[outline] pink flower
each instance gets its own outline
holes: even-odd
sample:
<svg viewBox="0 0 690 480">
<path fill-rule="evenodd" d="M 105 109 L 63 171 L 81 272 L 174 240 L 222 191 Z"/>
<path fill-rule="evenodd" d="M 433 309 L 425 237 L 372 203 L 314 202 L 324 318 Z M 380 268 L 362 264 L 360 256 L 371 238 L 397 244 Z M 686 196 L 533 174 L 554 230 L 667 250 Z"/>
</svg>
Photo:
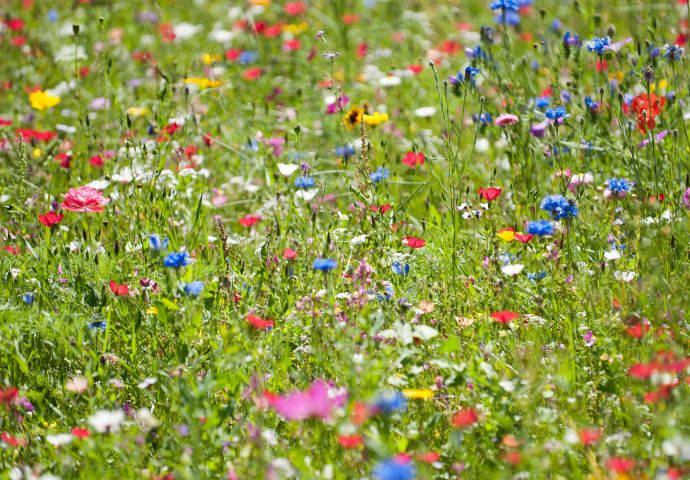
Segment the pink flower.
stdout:
<svg viewBox="0 0 690 480">
<path fill-rule="evenodd" d="M 277 396 L 265 391 L 264 396 L 269 405 L 278 413 L 290 421 L 300 421 L 313 417 L 323 420 L 327 419 L 333 409 L 343 405 L 347 396 L 347 393 L 338 393 L 335 395 L 329 395 L 329 387 L 324 381 L 317 381 L 306 391 L 300 391 L 284 396 Z"/>
<path fill-rule="evenodd" d="M 517 115 L 511 114 L 500 114 L 495 120 L 495 124 L 500 126 L 511 125 L 516 123 L 519 121 L 519 117 Z"/>
<path fill-rule="evenodd" d="M 65 198 L 61 205 L 62 209 L 63 209 L 75 212 L 102 212 L 104 209 L 103 205 L 107 204 L 110 200 L 103 197 L 103 195 L 97 190 L 87 186 L 76 188 L 72 188 L 65 194 L 61 194 Z"/>
</svg>

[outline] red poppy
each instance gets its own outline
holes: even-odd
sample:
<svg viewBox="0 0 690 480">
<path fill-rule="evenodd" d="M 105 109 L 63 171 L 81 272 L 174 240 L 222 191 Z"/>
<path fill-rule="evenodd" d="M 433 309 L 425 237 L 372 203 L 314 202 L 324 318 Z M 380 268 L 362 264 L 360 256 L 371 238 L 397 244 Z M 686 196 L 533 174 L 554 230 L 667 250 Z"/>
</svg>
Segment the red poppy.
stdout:
<svg viewBox="0 0 690 480">
<path fill-rule="evenodd" d="M 198 152 L 199 148 L 196 146 L 191 145 L 186 148 L 184 152 L 185 156 L 190 157 Z"/>
<path fill-rule="evenodd" d="M 616 472 L 617 473 L 626 473 L 630 471 L 634 467 L 636 463 L 634 459 L 630 458 L 616 457 L 612 457 L 606 462 L 607 468 Z"/>
<path fill-rule="evenodd" d="M 527 243 L 532 239 L 534 238 L 534 235 L 528 234 L 527 235 L 515 234 L 514 237 L 514 239 L 526 244 Z"/>
<path fill-rule="evenodd" d="M 666 400 L 671 397 L 671 390 L 670 386 L 662 386 L 658 391 L 645 393 L 644 400 L 647 403 L 658 403 L 659 401 Z"/>
<path fill-rule="evenodd" d="M 412 249 L 416 249 L 423 248 L 425 245 L 425 240 L 416 238 L 414 237 L 404 237 L 402 240 L 403 245 L 410 247 Z"/>
<path fill-rule="evenodd" d="M 89 159 L 89 163 L 93 166 L 97 168 L 102 168 L 104 163 L 103 158 L 99 155 L 95 155 L 97 156 L 93 156 Z"/>
<path fill-rule="evenodd" d="M 660 366 L 657 362 L 652 362 L 648 364 L 638 364 L 634 365 L 628 369 L 628 376 L 639 379 L 647 379 L 651 377 L 654 372 L 659 370 Z"/>
<path fill-rule="evenodd" d="M 502 440 L 502 442 L 505 446 L 513 448 L 520 446 L 523 442 L 517 441 L 514 437 L 510 435 L 506 435 Z"/>
<path fill-rule="evenodd" d="M 454 414 L 451 420 L 452 425 L 456 428 L 465 428 L 470 426 L 474 424 L 478 421 L 478 415 L 476 411 L 471 409 L 460 411 Z"/>
<path fill-rule="evenodd" d="M 660 114 L 665 105 L 666 101 L 666 97 L 659 97 L 655 94 L 652 93 L 648 94 L 644 93 L 637 96 L 632 100 L 631 105 L 632 110 L 638 115 L 637 127 L 641 134 L 646 134 L 647 128 L 654 128 L 656 124 L 654 117 Z M 646 112 L 646 122 L 643 113 Z"/>
<path fill-rule="evenodd" d="M 237 304 L 239 303 L 241 299 L 241 295 L 237 292 L 233 292 L 233 301 L 236 305 Z"/>
<path fill-rule="evenodd" d="M 649 330 L 649 325 L 645 325 L 641 323 L 638 323 L 633 326 L 626 328 L 625 332 L 629 335 L 635 338 L 640 338 L 644 336 Z"/>
<path fill-rule="evenodd" d="M 283 254 L 283 257 L 289 260 L 294 259 L 296 258 L 297 254 L 295 251 L 287 247 Z"/>
<path fill-rule="evenodd" d="M 408 152 L 402 160 L 402 163 L 416 169 L 417 165 L 422 166 L 425 162 L 424 154 L 420 153 Z"/>
<path fill-rule="evenodd" d="M 18 47 L 24 45 L 26 38 L 25 36 L 15 36 L 17 37 L 13 37 L 11 40 L 12 45 Z"/>
<path fill-rule="evenodd" d="M 177 123 L 171 123 L 163 128 L 162 131 L 167 134 L 172 134 L 176 132 L 180 127 Z"/>
<path fill-rule="evenodd" d="M 50 212 L 45 215 L 38 216 L 38 220 L 43 224 L 48 227 L 52 227 L 54 225 L 58 223 L 62 220 L 64 215 L 60 214 L 60 216 L 53 212 Z"/>
<path fill-rule="evenodd" d="M 12 121 L 8 120 L 6 120 L 0 119 L 0 126 L 6 126 L 11 125 Z"/>
<path fill-rule="evenodd" d="M 6 443 L 12 446 L 25 446 L 28 444 L 25 440 L 17 438 L 10 436 L 7 432 L 3 432 L 0 436 L 0 440 L 1 439 Z"/>
<path fill-rule="evenodd" d="M 602 72 L 603 70 L 608 68 L 608 62 L 604 61 L 603 62 L 603 66 L 601 60 L 598 60 L 596 64 L 596 68 L 598 72 Z"/>
<path fill-rule="evenodd" d="M 442 49 L 443 53 L 450 55 L 453 55 L 458 53 L 461 47 L 459 43 L 454 41 L 449 40 L 445 40 L 442 45 Z"/>
<path fill-rule="evenodd" d="M 491 188 L 486 189 L 482 187 L 478 190 L 478 194 L 483 198 L 488 201 L 492 201 L 500 196 L 502 190 L 503 189 L 490 187 Z"/>
<path fill-rule="evenodd" d="M 276 324 L 270 320 L 265 320 L 260 318 L 253 315 L 247 315 L 246 318 L 252 326 L 258 329 L 262 329 L 272 327 Z"/>
<path fill-rule="evenodd" d="M 214 143 L 213 137 L 212 133 L 209 132 L 203 135 L 203 139 L 207 146 L 211 147 Z"/>
<path fill-rule="evenodd" d="M 352 435 L 346 436 L 341 434 L 338 438 L 338 442 L 342 447 L 347 448 L 354 448 L 363 443 L 363 438 L 359 435 Z"/>
<path fill-rule="evenodd" d="M 673 373 L 677 374 L 682 372 L 687 369 L 690 364 L 690 359 L 685 359 L 680 361 L 672 363 L 665 365 L 663 365 L 661 369 L 666 372 Z"/>
<path fill-rule="evenodd" d="M 262 72 L 262 68 L 260 67 L 252 67 L 243 72 L 243 78 L 247 80 L 254 80 L 261 76 Z"/>
<path fill-rule="evenodd" d="M 59 134 L 56 132 L 49 132 L 51 131 L 42 132 L 31 129 L 26 129 L 20 128 L 16 130 L 16 134 L 19 135 L 21 134 L 23 137 L 25 142 L 31 141 L 31 139 L 35 138 L 41 141 L 45 142 L 50 140 Z"/>
<path fill-rule="evenodd" d="M 261 216 L 255 215 L 246 215 L 246 216 L 238 220 L 238 221 L 242 226 L 249 227 L 253 226 L 261 220 Z"/>
<path fill-rule="evenodd" d="M 162 39 L 163 43 L 172 43 L 176 37 L 173 31 L 172 23 L 164 23 L 159 25 L 158 29 Z"/>
<path fill-rule="evenodd" d="M 356 425 L 361 425 L 369 418 L 370 412 L 364 403 L 360 402 L 356 402 L 353 408 L 352 419 L 352 423 Z"/>
<path fill-rule="evenodd" d="M 369 210 L 376 211 L 382 214 L 389 210 L 390 210 L 391 206 L 390 204 L 385 204 L 387 205 L 377 206 L 371 206 Z"/>
<path fill-rule="evenodd" d="M 86 438 L 90 437 L 90 435 L 89 430 L 76 427 L 75 427 L 71 429 L 71 434 L 77 438 Z"/>
<path fill-rule="evenodd" d="M 511 451 L 509 452 L 505 452 L 501 454 L 501 457 L 507 462 L 515 466 L 520 464 L 521 462 L 521 456 L 520 452 L 516 451 Z"/>
<path fill-rule="evenodd" d="M 129 293 L 129 289 L 127 285 L 125 284 L 118 285 L 115 281 L 109 281 L 109 286 L 111 290 L 115 295 L 116 296 L 124 296 L 128 294 Z"/>
<path fill-rule="evenodd" d="M 584 429 L 579 433 L 580 441 L 582 445 L 587 446 L 591 445 L 597 442 L 601 438 L 601 434 L 599 430 L 595 429 Z"/>
<path fill-rule="evenodd" d="M 490 314 L 497 322 L 502 323 L 508 323 L 518 317 L 519 315 L 518 313 L 510 311 L 504 311 L 500 312 L 494 312 Z"/>
<path fill-rule="evenodd" d="M 231 48 L 225 52 L 225 56 L 226 60 L 231 61 L 236 61 L 239 57 L 240 55 L 243 51 L 240 49 Z"/>
<path fill-rule="evenodd" d="M 18 398 L 18 392 L 17 388 L 13 387 L 8 387 L 6 388 L 0 387 L 0 404 L 5 404 L 3 405 L 8 406 Z"/>
<path fill-rule="evenodd" d="M 284 6 L 285 11 L 288 15 L 292 16 L 296 16 L 303 13 L 307 11 L 307 6 L 304 2 L 300 1 L 295 1 L 291 2 L 287 2 Z"/>
<path fill-rule="evenodd" d="M 342 18 L 343 22 L 348 25 L 359 22 L 360 20 L 360 16 L 356 14 L 355 14 L 350 15 L 346 14 L 342 16 Z"/>
<path fill-rule="evenodd" d="M 357 45 L 356 49 L 356 53 L 355 53 L 357 58 L 362 58 L 366 55 L 368 50 L 368 46 L 367 42 L 362 42 Z"/>
<path fill-rule="evenodd" d="M 55 161 L 59 163 L 60 167 L 68 169 L 71 168 L 71 163 L 70 163 L 72 158 L 70 154 L 66 153 L 61 153 L 55 156 Z"/>
<path fill-rule="evenodd" d="M 285 41 L 282 46 L 282 50 L 288 52 L 290 52 L 298 50 L 301 48 L 302 44 L 298 39 L 293 39 L 291 40 Z"/>
<path fill-rule="evenodd" d="M 79 70 L 79 76 L 82 78 L 86 77 L 90 72 L 90 68 L 89 66 L 85 66 Z"/>
<path fill-rule="evenodd" d="M 261 32 L 265 37 L 269 38 L 273 38 L 279 36 L 282 31 L 282 25 L 275 25 L 268 27 L 264 28 Z"/>
<path fill-rule="evenodd" d="M 5 247 L 3 247 L 3 249 L 13 255 L 17 255 L 21 254 L 21 251 L 19 247 L 15 247 L 7 246 Z"/>
<path fill-rule="evenodd" d="M 25 23 L 20 19 L 13 19 L 8 22 L 7 23 L 8 28 L 13 31 L 16 31 L 20 30 L 24 27 Z"/>
<path fill-rule="evenodd" d="M 421 454 L 423 453 L 421 453 L 417 455 L 417 459 L 422 462 L 424 463 L 431 464 L 437 461 L 441 456 L 439 453 L 434 452 L 430 452 L 428 453 Z"/>
<path fill-rule="evenodd" d="M 411 71 L 415 74 L 416 74 L 420 73 L 423 69 L 423 66 L 419 64 L 414 64 L 407 67 L 407 69 Z"/>
</svg>

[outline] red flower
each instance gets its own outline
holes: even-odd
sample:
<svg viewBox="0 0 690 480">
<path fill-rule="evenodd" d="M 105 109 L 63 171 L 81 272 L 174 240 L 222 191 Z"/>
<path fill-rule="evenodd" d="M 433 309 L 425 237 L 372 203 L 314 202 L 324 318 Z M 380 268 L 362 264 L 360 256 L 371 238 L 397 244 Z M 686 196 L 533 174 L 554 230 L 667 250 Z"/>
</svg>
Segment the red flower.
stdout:
<svg viewBox="0 0 690 480">
<path fill-rule="evenodd" d="M 360 18 L 360 16 L 356 14 L 350 15 L 346 14 L 342 16 L 342 18 L 343 22 L 348 25 L 359 22 Z"/>
<path fill-rule="evenodd" d="M 8 28 L 13 31 L 18 31 L 22 29 L 24 27 L 25 23 L 20 19 L 13 19 L 8 22 L 7 23 Z"/>
<path fill-rule="evenodd" d="M 164 43 L 172 43 L 176 37 L 173 31 L 172 24 L 170 23 L 162 23 L 158 28 L 160 34 Z"/>
<path fill-rule="evenodd" d="M 6 443 L 13 446 L 24 446 L 28 443 L 24 440 L 10 436 L 7 432 L 3 432 L 0 436 L 0 440 L 1 439 Z"/>
<path fill-rule="evenodd" d="M 475 410 L 471 409 L 463 410 L 456 413 L 452 416 L 451 422 L 454 427 L 459 429 L 468 427 L 474 424 L 478 421 L 478 415 Z"/>
<path fill-rule="evenodd" d="M 582 445 L 587 446 L 591 445 L 597 442 L 601 437 L 601 433 L 596 429 L 584 429 L 579 433 L 580 441 Z"/>
<path fill-rule="evenodd" d="M 504 311 L 500 312 L 494 312 L 490 314 L 497 322 L 502 323 L 508 323 L 518 317 L 519 315 L 518 313 L 510 311 Z"/>
<path fill-rule="evenodd" d="M 257 215 L 246 215 L 246 216 L 238 220 L 238 221 L 241 225 L 246 227 L 250 227 L 254 225 L 261 220 L 261 216 Z"/>
<path fill-rule="evenodd" d="M 253 315 L 247 315 L 246 318 L 252 326 L 258 329 L 262 329 L 275 326 L 275 322 L 269 320 L 265 320 L 260 318 Z"/>
<path fill-rule="evenodd" d="M 44 132 L 36 131 L 36 130 L 20 128 L 16 130 L 16 134 L 19 135 L 21 134 L 23 137 L 25 142 L 29 142 L 34 138 L 44 142 L 49 141 L 59 134 L 56 132 L 50 132 L 48 131 Z"/>
<path fill-rule="evenodd" d="M 453 55 L 459 52 L 460 48 L 461 47 L 459 43 L 454 41 L 449 40 L 445 40 L 442 45 L 442 49 L 443 53 L 450 55 Z"/>
<path fill-rule="evenodd" d="M 162 129 L 163 132 L 167 134 L 172 134 L 176 132 L 180 127 L 177 123 L 171 123 Z"/>
<path fill-rule="evenodd" d="M 641 379 L 647 379 L 651 377 L 654 372 L 659 370 L 660 366 L 657 362 L 652 362 L 648 364 L 636 364 L 629 368 L 628 373 L 629 376 L 634 378 Z"/>
<path fill-rule="evenodd" d="M 634 459 L 630 458 L 616 457 L 612 457 L 606 462 L 607 468 L 616 472 L 617 473 L 626 473 L 633 469 L 636 463 Z"/>
<path fill-rule="evenodd" d="M 231 48 L 225 52 L 225 56 L 226 60 L 231 61 L 236 61 L 239 57 L 240 55 L 243 51 L 241 49 L 237 49 Z"/>
<path fill-rule="evenodd" d="M 389 210 L 390 210 L 391 206 L 390 204 L 385 204 L 387 205 L 377 206 L 371 206 L 369 210 L 376 211 L 382 214 Z"/>
<path fill-rule="evenodd" d="M 363 438 L 359 435 L 352 435 L 346 436 L 341 434 L 338 438 L 338 442 L 342 447 L 347 448 L 354 448 L 363 443 Z"/>
<path fill-rule="evenodd" d="M 514 239 L 519 241 L 523 243 L 527 243 L 532 239 L 534 238 L 534 235 L 528 234 L 527 235 L 515 234 L 514 237 Z"/>
<path fill-rule="evenodd" d="M 54 225 L 58 223 L 63 219 L 63 215 L 58 215 L 54 212 L 50 212 L 45 215 L 38 216 L 38 220 L 43 224 L 48 227 L 52 227 Z"/>
<path fill-rule="evenodd" d="M 491 187 L 487 189 L 484 189 L 483 187 L 478 190 L 478 194 L 483 198 L 488 201 L 492 201 L 500 196 L 502 189 L 496 188 Z"/>
<path fill-rule="evenodd" d="M 72 158 L 68 153 L 61 153 L 56 156 L 55 157 L 55 161 L 58 162 L 61 167 L 69 169 L 71 167 L 70 163 Z"/>
<path fill-rule="evenodd" d="M 424 154 L 420 153 L 408 152 L 402 160 L 402 163 L 416 169 L 417 165 L 422 166 L 425 162 Z"/>
<path fill-rule="evenodd" d="M 90 437 L 90 435 L 89 430 L 76 427 L 75 427 L 71 429 L 72 436 L 73 435 L 78 438 L 86 438 Z"/>
<path fill-rule="evenodd" d="M 4 126 L 11 125 L 12 121 L 8 120 L 6 120 L 0 119 L 0 126 Z"/>
<path fill-rule="evenodd" d="M 369 418 L 370 412 L 366 405 L 360 402 L 356 402 L 353 408 L 352 418 L 352 422 L 356 425 L 361 425 Z"/>
<path fill-rule="evenodd" d="M 283 257 L 289 260 L 295 259 L 297 255 L 297 253 L 293 250 L 287 247 L 283 254 Z"/>
<path fill-rule="evenodd" d="M 300 1 L 295 1 L 291 2 L 287 2 L 284 6 L 285 11 L 288 15 L 292 16 L 296 16 L 303 13 L 307 11 L 307 6 L 304 2 Z"/>
<path fill-rule="evenodd" d="M 5 404 L 3 405 L 8 406 L 18 398 L 18 392 L 17 388 L 13 387 L 4 388 L 0 386 L 0 404 Z"/>
<path fill-rule="evenodd" d="M 415 74 L 417 74 L 421 72 L 423 68 L 423 66 L 419 64 L 414 64 L 407 67 L 407 69 L 411 71 Z"/>
<path fill-rule="evenodd" d="M 5 247 L 3 247 L 3 249 L 13 255 L 17 255 L 21 254 L 21 251 L 19 247 L 15 247 L 7 246 Z"/>
<path fill-rule="evenodd" d="M 241 299 L 241 295 L 237 292 L 233 292 L 233 301 L 235 304 L 239 303 Z"/>
<path fill-rule="evenodd" d="M 421 453 L 417 455 L 418 460 L 424 463 L 431 464 L 435 462 L 439 459 L 441 455 L 439 453 L 433 452 L 423 454 Z"/>
<path fill-rule="evenodd" d="M 262 72 L 262 68 L 260 67 L 254 67 L 248 69 L 243 73 L 243 77 L 247 80 L 254 80 L 261 76 Z"/>
<path fill-rule="evenodd" d="M 302 44 L 298 39 L 292 39 L 294 40 L 289 40 L 284 42 L 282 46 L 282 50 L 286 52 L 290 52 L 298 50 L 301 48 Z"/>
<path fill-rule="evenodd" d="M 128 294 L 129 293 L 129 289 L 127 285 L 125 284 L 118 285 L 115 281 L 109 281 L 109 286 L 111 290 L 115 295 L 116 296 L 124 296 Z"/>
<path fill-rule="evenodd" d="M 97 168 L 102 168 L 104 163 L 103 158 L 99 155 L 95 155 L 97 156 L 93 156 L 89 159 L 89 163 L 93 166 Z"/>
<path fill-rule="evenodd" d="M 504 460 L 514 466 L 519 465 L 521 462 L 521 456 L 520 452 L 516 451 L 512 451 L 508 452 L 505 452 L 501 455 Z"/>
<path fill-rule="evenodd" d="M 197 146 L 191 145 L 186 148 L 184 152 L 185 156 L 190 157 L 198 152 L 199 148 Z"/>
<path fill-rule="evenodd" d="M 403 245 L 410 247 L 412 249 L 416 249 L 423 248 L 425 245 L 425 240 L 416 238 L 414 237 L 404 237 L 402 240 Z"/>
<path fill-rule="evenodd" d="M 362 42 L 357 45 L 356 52 L 356 57 L 359 58 L 363 58 L 366 54 L 368 50 L 368 46 L 367 42 Z"/>
<path fill-rule="evenodd" d="M 272 38 L 276 37 L 281 34 L 282 29 L 282 25 L 278 24 L 280 25 L 276 25 L 268 27 L 263 28 L 261 32 L 265 37 Z"/>
<path fill-rule="evenodd" d="M 632 100 L 631 105 L 632 110 L 638 115 L 638 121 L 637 123 L 638 129 L 642 134 L 646 134 L 646 128 L 654 128 L 656 124 L 654 117 L 660 114 L 665 105 L 666 101 L 666 97 L 659 97 L 655 94 L 651 93 L 649 95 L 645 93 L 637 96 Z M 643 113 L 646 112 L 646 123 Z"/>
<path fill-rule="evenodd" d="M 85 66 L 79 70 L 79 76 L 82 78 L 86 77 L 90 72 L 90 68 L 89 66 Z"/>
<path fill-rule="evenodd" d="M 649 330 L 649 326 L 638 323 L 633 326 L 626 328 L 625 332 L 629 335 L 635 338 L 640 338 L 644 336 Z"/>
</svg>

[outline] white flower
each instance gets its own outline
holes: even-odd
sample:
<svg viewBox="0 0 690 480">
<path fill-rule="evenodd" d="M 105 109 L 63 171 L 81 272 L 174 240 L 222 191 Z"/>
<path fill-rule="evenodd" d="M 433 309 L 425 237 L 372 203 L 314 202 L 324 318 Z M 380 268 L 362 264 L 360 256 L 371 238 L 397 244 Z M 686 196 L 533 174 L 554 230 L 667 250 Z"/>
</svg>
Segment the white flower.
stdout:
<svg viewBox="0 0 690 480">
<path fill-rule="evenodd" d="M 148 431 L 156 427 L 160 424 L 160 421 L 153 415 L 149 409 L 146 408 L 142 408 L 137 411 L 136 418 L 143 430 Z"/>
<path fill-rule="evenodd" d="M 489 150 L 490 146 L 490 141 L 485 138 L 480 138 L 476 140 L 475 149 L 478 154 L 479 153 L 484 153 Z"/>
<path fill-rule="evenodd" d="M 228 43 L 233 39 L 234 35 L 231 31 L 223 30 L 213 30 L 209 33 L 208 38 L 220 43 Z"/>
<path fill-rule="evenodd" d="M 157 379 L 152 377 L 150 377 L 145 379 L 145 380 L 138 384 L 138 388 L 143 389 L 149 388 L 150 387 L 154 385 L 157 381 Z"/>
<path fill-rule="evenodd" d="M 351 294 L 347 292 L 340 292 L 342 293 L 338 293 L 336 296 L 337 299 L 349 299 L 351 298 Z"/>
<path fill-rule="evenodd" d="M 90 417 L 88 418 L 88 422 L 98 433 L 107 433 L 111 432 L 114 433 L 119 432 L 121 424 L 125 419 L 125 414 L 122 410 L 114 411 L 100 410 Z"/>
<path fill-rule="evenodd" d="M 260 190 L 260 186 L 256 185 L 250 183 L 246 183 L 243 188 L 246 192 L 251 193 L 255 193 Z"/>
<path fill-rule="evenodd" d="M 364 234 L 359 236 L 354 237 L 350 240 L 350 244 L 353 245 L 358 245 L 363 244 L 368 236 L 369 235 Z"/>
<path fill-rule="evenodd" d="M 20 270 L 15 268 L 16 269 L 11 269 L 11 273 L 13 277 L 14 278 L 16 279 L 20 272 Z"/>
<path fill-rule="evenodd" d="M 604 253 L 604 256 L 607 260 L 612 261 L 617 260 L 621 258 L 620 253 L 616 250 L 612 250 Z"/>
<path fill-rule="evenodd" d="M 515 383 L 509 380 L 504 380 L 499 382 L 499 384 L 505 391 L 509 393 L 513 391 L 514 391 L 515 387 L 516 387 Z"/>
<path fill-rule="evenodd" d="M 74 438 L 73 434 L 65 433 L 53 435 L 46 435 L 46 441 L 52 445 L 58 447 L 65 445 L 71 442 Z"/>
<path fill-rule="evenodd" d="M 173 32 L 177 40 L 181 41 L 190 38 L 200 31 L 205 28 L 201 25 L 193 25 L 189 23 L 183 22 L 173 27 Z"/>
<path fill-rule="evenodd" d="M 75 48 L 74 44 L 69 44 L 67 45 L 63 45 L 54 56 L 54 60 L 57 62 L 62 61 L 66 61 L 75 62 Z M 79 60 L 84 60 L 88 59 L 83 46 L 78 46 L 76 49 L 76 58 Z"/>
<path fill-rule="evenodd" d="M 288 177 L 291 175 L 300 168 L 299 165 L 295 164 L 290 164 L 278 163 L 277 165 L 280 172 L 283 176 Z"/>
<path fill-rule="evenodd" d="M 414 111 L 414 115 L 421 118 L 426 118 L 435 115 L 436 111 L 437 111 L 435 107 L 431 106 L 429 107 L 422 107 L 415 110 Z"/>
<path fill-rule="evenodd" d="M 109 186 L 110 182 L 106 180 L 95 180 L 85 185 L 98 190 L 103 190 Z"/>
<path fill-rule="evenodd" d="M 317 193 L 316 189 L 311 189 L 309 190 L 300 190 L 296 192 L 295 193 L 295 202 L 298 204 L 302 203 L 296 199 L 303 199 L 308 202 L 312 200 L 316 195 Z"/>
<path fill-rule="evenodd" d="M 83 393 L 87 389 L 89 385 L 88 380 L 82 377 L 75 377 L 66 383 L 65 388 L 69 391 L 79 393 Z"/>
<path fill-rule="evenodd" d="M 396 76 L 387 76 L 379 79 L 379 84 L 384 87 L 388 87 L 400 85 L 402 81 L 400 77 Z"/>
<path fill-rule="evenodd" d="M 634 272 L 630 271 L 626 272 L 617 271 L 614 273 L 614 277 L 618 280 L 621 280 L 626 282 L 630 282 L 638 275 Z"/>
<path fill-rule="evenodd" d="M 60 124 L 56 124 L 55 126 L 56 130 L 65 132 L 71 134 L 73 134 L 77 132 L 77 128 L 73 126 L 68 126 Z"/>
<path fill-rule="evenodd" d="M 520 264 L 511 264 L 503 266 L 501 270 L 503 274 L 510 276 L 518 275 L 524 268 L 524 265 Z"/>
</svg>

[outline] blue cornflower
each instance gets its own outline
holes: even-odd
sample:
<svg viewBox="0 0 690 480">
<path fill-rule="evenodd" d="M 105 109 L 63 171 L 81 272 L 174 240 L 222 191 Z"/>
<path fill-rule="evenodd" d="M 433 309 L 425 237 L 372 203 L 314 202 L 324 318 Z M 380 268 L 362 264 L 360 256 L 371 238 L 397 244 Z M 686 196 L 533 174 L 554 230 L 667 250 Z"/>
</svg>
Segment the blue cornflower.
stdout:
<svg viewBox="0 0 690 480">
<path fill-rule="evenodd" d="M 540 65 L 538 61 L 537 60 L 533 60 L 530 64 L 531 68 L 535 69 L 533 70 L 538 70 L 540 67 Z"/>
<path fill-rule="evenodd" d="M 404 267 L 400 262 L 396 261 L 392 264 L 392 269 L 395 274 L 402 275 L 406 275 L 408 274 L 410 269 L 409 264 L 405 264 Z"/>
<path fill-rule="evenodd" d="M 517 0 L 494 0 L 490 5 L 491 10 L 499 10 L 497 9 L 506 10 L 510 10 L 517 11 L 519 8 L 519 4 Z"/>
<path fill-rule="evenodd" d="M 58 13 L 56 9 L 50 9 L 48 12 L 48 18 L 51 23 L 55 23 L 58 19 Z"/>
<path fill-rule="evenodd" d="M 493 122 L 493 118 L 490 113 L 486 112 L 483 112 L 480 117 L 478 114 L 473 114 L 472 117 L 475 122 L 480 122 L 486 124 L 490 124 Z"/>
<path fill-rule="evenodd" d="M 391 458 L 380 462 L 375 465 L 372 470 L 372 475 L 378 480 L 412 480 L 416 478 L 417 474 L 415 467 L 411 462 L 404 460 L 393 458 Z"/>
<path fill-rule="evenodd" d="M 573 35 L 572 36 L 570 31 L 567 31 L 564 36 L 563 38 L 563 42 L 564 46 L 569 47 L 573 47 L 578 46 L 580 45 L 580 41 L 579 36 L 577 33 Z"/>
<path fill-rule="evenodd" d="M 99 330 L 105 331 L 107 327 L 107 321 L 95 321 L 88 324 L 87 325 L 87 329 L 92 330 L 94 329 Z"/>
<path fill-rule="evenodd" d="M 599 102 L 594 101 L 591 97 L 587 96 L 585 99 L 585 103 L 587 107 L 590 111 L 595 111 L 599 109 Z"/>
<path fill-rule="evenodd" d="M 336 259 L 316 259 L 313 264 L 313 269 L 316 270 L 322 270 L 320 271 L 328 272 L 336 268 L 337 264 Z"/>
<path fill-rule="evenodd" d="M 559 19 L 555 18 L 554 18 L 551 25 L 551 29 L 554 33 L 561 29 L 563 26 L 562 22 Z"/>
<path fill-rule="evenodd" d="M 385 414 L 406 409 L 406 399 L 399 391 L 386 391 L 388 392 L 383 392 L 377 395 L 371 402 L 370 408 L 377 411 Z"/>
<path fill-rule="evenodd" d="M 570 116 L 565 108 L 565 107 L 560 106 L 555 109 L 549 107 L 545 112 L 545 116 L 551 120 L 555 120 L 567 118 Z"/>
<path fill-rule="evenodd" d="M 664 47 L 664 57 L 671 62 L 675 61 L 680 60 L 684 53 L 684 48 L 677 46 L 679 45 L 669 46 L 667 43 Z"/>
<path fill-rule="evenodd" d="M 479 73 L 479 69 L 469 66 L 465 68 L 464 77 L 465 81 L 473 79 Z M 459 71 L 458 74 L 460 73 Z"/>
<path fill-rule="evenodd" d="M 186 252 L 172 252 L 165 256 L 163 262 L 165 267 L 174 268 L 180 268 L 191 264 L 191 259 Z"/>
<path fill-rule="evenodd" d="M 624 178 L 622 179 L 612 178 L 607 181 L 608 183 L 608 188 L 613 192 L 619 193 L 620 192 L 626 192 L 631 191 L 634 185 L 630 180 Z"/>
<path fill-rule="evenodd" d="M 187 295 L 192 296 L 197 296 L 203 291 L 204 287 L 204 283 L 201 281 L 191 281 L 193 282 L 183 284 L 182 289 Z"/>
<path fill-rule="evenodd" d="M 505 10 L 501 13 L 500 13 L 494 17 L 494 23 L 502 24 L 504 20 L 507 25 L 516 26 L 520 24 L 521 17 L 517 11 L 513 10 Z"/>
<path fill-rule="evenodd" d="M 371 180 L 374 184 L 378 183 L 387 178 L 389 174 L 389 170 L 383 167 L 379 167 L 378 169 L 369 175 Z"/>
<path fill-rule="evenodd" d="M 548 275 L 546 272 L 542 271 L 543 272 L 535 273 L 528 273 L 527 276 L 528 279 L 534 281 L 538 281 L 543 279 Z"/>
<path fill-rule="evenodd" d="M 481 46 L 477 46 L 473 48 L 466 47 L 465 49 L 465 53 L 467 57 L 471 59 L 479 57 L 480 58 L 486 58 L 486 53 L 482 48 Z"/>
<path fill-rule="evenodd" d="M 371 293 L 376 293 L 377 300 L 380 302 L 383 301 L 387 301 L 391 299 L 394 295 L 395 293 L 392 285 L 388 284 L 386 284 L 384 288 L 383 294 L 373 291 L 368 292 Z"/>
<path fill-rule="evenodd" d="M 253 63 L 258 58 L 258 54 L 255 52 L 249 51 L 245 51 L 241 53 L 240 54 L 237 59 L 238 63 L 242 64 L 246 64 Z"/>
<path fill-rule="evenodd" d="M 611 40 L 608 36 L 604 38 L 594 37 L 585 45 L 590 52 L 594 52 L 598 55 L 602 57 L 606 50 L 606 47 L 611 44 Z"/>
<path fill-rule="evenodd" d="M 535 106 L 538 108 L 544 108 L 550 105 L 550 99 L 547 97 L 538 97 L 535 101 Z"/>
<path fill-rule="evenodd" d="M 561 101 L 564 103 L 569 103 L 571 100 L 571 95 L 569 91 L 567 90 L 562 90 L 560 94 Z"/>
<path fill-rule="evenodd" d="M 537 221 L 529 222 L 526 229 L 528 234 L 541 236 L 546 235 L 551 235 L 554 233 L 554 229 L 552 223 L 546 220 Z"/>
<path fill-rule="evenodd" d="M 541 202 L 540 208 L 550 213 L 551 216 L 558 220 L 562 218 L 568 218 L 576 216 L 579 212 L 577 206 L 562 195 L 547 195 Z"/>
<path fill-rule="evenodd" d="M 167 237 L 161 240 L 160 234 L 152 234 L 149 238 L 149 246 L 153 249 L 157 251 L 161 251 L 167 249 L 169 244 Z"/>
<path fill-rule="evenodd" d="M 22 299 L 27 305 L 31 306 L 33 303 L 35 299 L 35 294 L 31 292 L 30 292 L 23 295 Z"/>
<path fill-rule="evenodd" d="M 335 149 L 335 152 L 338 157 L 342 157 L 346 158 L 355 154 L 355 152 L 352 146 L 348 144 L 349 145 L 342 146 L 338 145 Z"/>
<path fill-rule="evenodd" d="M 298 177 L 294 182 L 295 187 L 306 188 L 313 187 L 315 184 L 314 178 L 310 177 Z"/>
</svg>

